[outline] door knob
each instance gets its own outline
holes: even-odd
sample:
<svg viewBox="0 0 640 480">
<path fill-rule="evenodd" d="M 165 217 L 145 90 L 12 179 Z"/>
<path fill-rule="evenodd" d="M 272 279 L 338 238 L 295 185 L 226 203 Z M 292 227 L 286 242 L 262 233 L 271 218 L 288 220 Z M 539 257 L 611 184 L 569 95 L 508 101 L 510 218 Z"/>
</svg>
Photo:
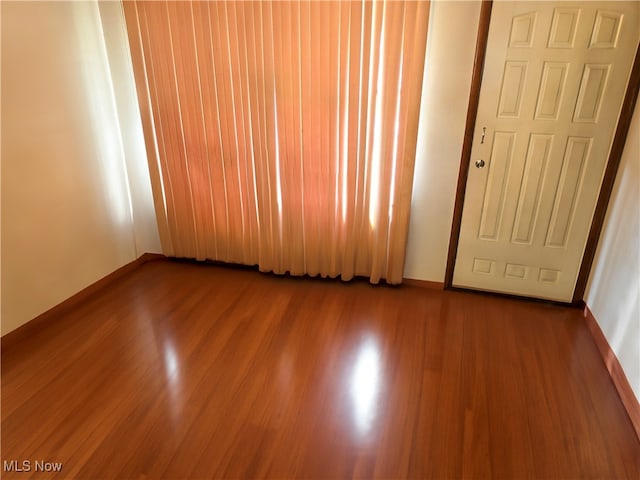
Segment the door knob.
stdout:
<svg viewBox="0 0 640 480">
<path fill-rule="evenodd" d="M 485 161 L 481 159 L 477 160 L 476 159 L 475 164 L 476 168 L 483 168 L 485 165 Z"/>
</svg>

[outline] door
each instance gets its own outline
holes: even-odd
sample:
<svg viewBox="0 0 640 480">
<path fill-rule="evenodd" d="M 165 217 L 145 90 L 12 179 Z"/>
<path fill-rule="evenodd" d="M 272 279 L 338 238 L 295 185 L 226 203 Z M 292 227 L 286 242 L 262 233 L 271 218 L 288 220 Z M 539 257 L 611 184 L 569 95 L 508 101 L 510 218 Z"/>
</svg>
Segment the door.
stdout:
<svg viewBox="0 0 640 480">
<path fill-rule="evenodd" d="M 493 2 L 484 68 L 452 284 L 460 287 L 562 301 L 571 301 L 604 172 L 639 38 L 639 2 Z"/>
</svg>

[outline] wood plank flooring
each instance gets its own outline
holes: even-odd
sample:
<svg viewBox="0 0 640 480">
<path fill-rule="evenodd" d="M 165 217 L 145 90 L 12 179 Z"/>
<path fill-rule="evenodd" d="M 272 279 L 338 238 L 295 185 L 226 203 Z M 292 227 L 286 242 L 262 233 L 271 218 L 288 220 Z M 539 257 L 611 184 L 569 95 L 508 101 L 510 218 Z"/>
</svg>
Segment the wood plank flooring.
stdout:
<svg viewBox="0 0 640 480">
<path fill-rule="evenodd" d="M 252 271 L 168 261 L 149 262 L 26 339 L 2 351 L 2 468 L 30 466 L 27 472 L 3 472 L 3 478 L 159 479 L 170 478 L 258 478 L 573 479 L 583 478 L 636 479 L 640 478 L 640 445 L 579 310 L 476 294 L 331 281 L 277 277 Z M 36 461 L 61 462 L 61 473 L 35 472 Z"/>
</svg>

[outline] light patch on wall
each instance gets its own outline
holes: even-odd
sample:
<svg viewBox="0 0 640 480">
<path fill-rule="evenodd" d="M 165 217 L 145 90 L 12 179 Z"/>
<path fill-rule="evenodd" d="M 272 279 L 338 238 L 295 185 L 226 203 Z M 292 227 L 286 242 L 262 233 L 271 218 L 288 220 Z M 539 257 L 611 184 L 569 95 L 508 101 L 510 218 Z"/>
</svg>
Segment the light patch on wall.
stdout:
<svg viewBox="0 0 640 480">
<path fill-rule="evenodd" d="M 149 118 L 151 125 L 151 133 L 153 140 L 154 154 L 155 162 L 157 166 L 157 171 L 160 178 L 160 188 L 164 215 L 167 215 L 167 194 L 165 188 L 165 184 L 163 171 L 161 163 L 160 149 L 158 139 L 157 132 L 154 115 L 150 113 Z M 144 76 L 146 84 L 146 100 L 148 105 L 152 105 L 151 98 L 151 90 L 148 83 L 148 78 L 153 75 L 153 66 L 151 72 L 147 72 L 147 61 L 145 57 L 146 53 L 142 48 L 140 51 L 142 58 L 142 67 L 144 71 Z M 137 5 L 135 6 L 136 14 L 136 20 L 138 24 L 137 30 L 139 43 L 142 44 L 142 29 L 140 25 L 140 18 L 137 12 Z M 141 152 L 146 152 L 142 130 L 142 123 L 139 124 L 140 130 L 139 147 Z M 133 85 L 135 83 L 133 69 L 131 69 L 129 79 Z M 121 9 L 122 21 L 125 22 L 124 13 Z M 131 63 L 131 56 L 128 61 Z"/>
<path fill-rule="evenodd" d="M 120 224 L 133 224 L 132 204 L 125 162 L 123 143 L 115 99 L 115 95 L 100 16 L 97 2 L 74 4 L 74 23 L 79 47 L 82 53 L 82 62 L 81 67 L 85 91 L 78 95 L 79 101 L 87 101 L 93 140 L 98 147 L 95 153 L 96 159 L 101 165 L 105 188 L 106 206 L 114 221 Z M 88 15 L 84 9 L 91 9 Z"/>
<path fill-rule="evenodd" d="M 620 304 L 620 315 L 616 324 L 617 328 L 613 333 L 610 344 L 617 348 L 624 343 L 625 337 L 632 328 L 632 322 L 638 322 L 638 309 L 637 307 L 640 303 L 640 281 L 637 277 L 630 282 L 629 288 L 621 299 Z"/>
<path fill-rule="evenodd" d="M 459 91 L 456 84 L 442 71 L 431 73 L 430 65 L 450 65 L 448 59 L 451 53 L 455 52 L 457 45 L 452 42 L 439 42 L 439 38 L 432 38 L 442 28 L 434 22 L 439 19 L 440 9 L 452 6 L 440 2 L 436 7 L 435 2 L 431 2 L 428 29 L 429 35 L 425 51 L 425 57 L 422 88 L 416 145 L 416 160 L 414 170 L 414 179 L 412 189 L 412 207 L 417 204 L 422 203 L 422 199 L 430 193 L 428 187 L 431 170 L 427 164 L 429 160 L 425 155 L 433 145 L 434 141 L 428 134 L 438 123 L 436 119 L 443 111 L 437 103 L 443 100 L 441 91 L 439 96 L 432 93 L 439 86 L 438 81 L 445 85 L 451 90 Z M 450 104 L 446 115 L 453 117 L 454 105 Z M 455 69 L 456 80 L 462 78 L 460 70 Z M 459 10 L 450 14 L 452 19 L 460 15 Z M 461 118 L 453 118 L 454 123 L 458 124 Z M 456 141 L 452 142 L 453 148 L 457 147 Z M 440 52 L 438 47 L 448 51 Z M 441 141 L 446 139 L 439 135 Z M 457 41 L 461 41 L 461 37 L 457 37 Z M 460 94 L 457 98 L 464 98 Z M 466 103 L 464 111 L 466 115 Z"/>
</svg>

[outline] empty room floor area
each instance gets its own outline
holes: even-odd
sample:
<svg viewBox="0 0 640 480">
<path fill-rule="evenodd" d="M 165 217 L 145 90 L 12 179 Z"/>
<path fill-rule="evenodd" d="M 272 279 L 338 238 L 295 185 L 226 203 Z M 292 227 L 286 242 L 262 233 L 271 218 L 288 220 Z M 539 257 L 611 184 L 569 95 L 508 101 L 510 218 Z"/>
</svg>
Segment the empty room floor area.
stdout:
<svg viewBox="0 0 640 480">
<path fill-rule="evenodd" d="M 252 270 L 165 260 L 148 262 L 2 351 L 2 446 L 3 478 L 159 479 L 164 478 L 375 478 L 458 479 L 640 478 L 640 444 L 579 310 L 548 304 L 454 291 L 438 291 L 409 286 L 373 286 L 366 282 L 281 277 Z"/>
</svg>

